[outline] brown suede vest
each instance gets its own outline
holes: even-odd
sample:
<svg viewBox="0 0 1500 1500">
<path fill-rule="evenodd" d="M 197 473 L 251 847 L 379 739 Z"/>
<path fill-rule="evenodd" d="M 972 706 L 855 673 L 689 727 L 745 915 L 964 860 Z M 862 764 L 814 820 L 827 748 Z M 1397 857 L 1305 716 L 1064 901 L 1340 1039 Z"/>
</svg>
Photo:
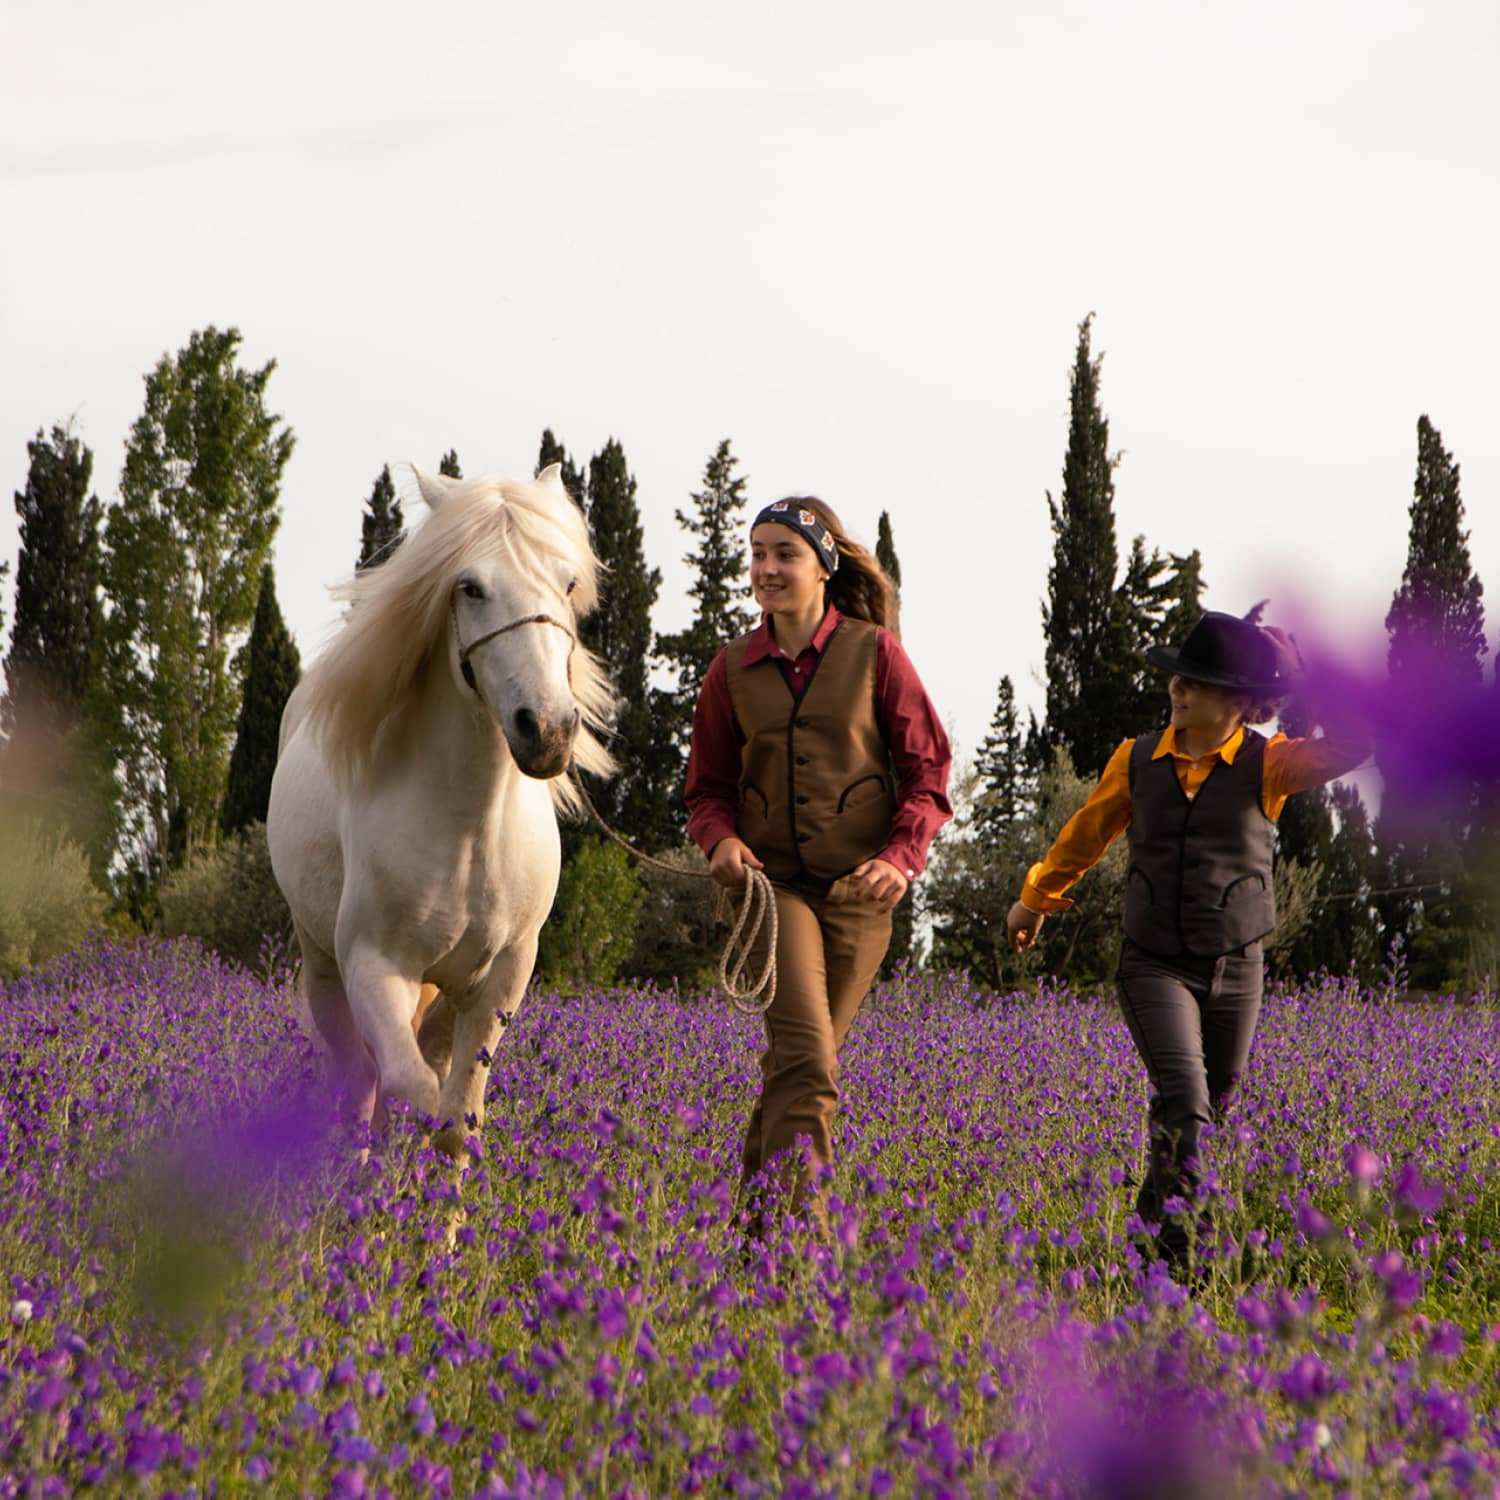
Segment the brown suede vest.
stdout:
<svg viewBox="0 0 1500 1500">
<path fill-rule="evenodd" d="M 1218 957 L 1268 934 L 1276 922 L 1273 878 L 1274 826 L 1262 806 L 1262 780 L 1266 739 L 1248 728 L 1233 764 L 1217 763 L 1191 801 L 1183 791 L 1170 755 L 1152 760 L 1160 731 L 1136 739 L 1129 760 L 1131 803 L 1130 864 L 1125 907 L 1125 930 L 1134 943 L 1155 954 Z"/>
<path fill-rule="evenodd" d="M 875 698 L 878 628 L 867 622 L 844 616 L 828 640 L 799 699 L 795 697 L 775 659 L 764 658 L 748 667 L 741 665 L 751 637 L 742 635 L 727 648 L 728 685 L 742 745 L 738 834 L 761 859 L 772 879 L 790 880 L 804 871 L 820 878 L 836 879 L 882 851 L 889 839 L 896 804 L 890 756 L 876 719 Z"/>
</svg>

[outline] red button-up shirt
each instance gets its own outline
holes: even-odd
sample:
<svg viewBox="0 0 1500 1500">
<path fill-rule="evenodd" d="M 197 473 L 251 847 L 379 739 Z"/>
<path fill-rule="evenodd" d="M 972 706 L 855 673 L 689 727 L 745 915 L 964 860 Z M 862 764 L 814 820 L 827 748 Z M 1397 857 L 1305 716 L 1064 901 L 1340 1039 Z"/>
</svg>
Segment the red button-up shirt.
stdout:
<svg viewBox="0 0 1500 1500">
<path fill-rule="evenodd" d="M 876 721 L 891 754 L 897 780 L 896 807 L 889 843 L 879 856 L 912 879 L 924 869 L 930 844 L 938 829 L 953 815 L 946 792 L 952 757 L 948 738 L 908 656 L 892 632 L 880 627 L 877 637 Z M 722 651 L 709 666 L 695 710 L 684 797 L 689 809 L 688 832 L 707 855 L 722 838 L 737 834 L 741 753 L 728 682 L 726 654 Z M 777 644 L 766 617 L 752 633 L 743 658 L 745 668 L 767 657 L 774 659 L 794 695 L 799 698 L 841 615 L 831 603 L 809 646 L 793 661 Z"/>
</svg>

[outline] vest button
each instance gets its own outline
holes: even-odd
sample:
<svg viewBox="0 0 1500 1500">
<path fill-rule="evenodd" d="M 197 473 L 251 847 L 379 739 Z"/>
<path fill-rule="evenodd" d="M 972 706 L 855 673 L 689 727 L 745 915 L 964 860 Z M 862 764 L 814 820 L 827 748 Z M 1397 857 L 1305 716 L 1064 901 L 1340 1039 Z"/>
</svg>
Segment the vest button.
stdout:
<svg viewBox="0 0 1500 1500">
<path fill-rule="evenodd" d="M 795 720 L 795 727 L 808 727 L 809 720 L 804 717 L 800 717 Z"/>
<path fill-rule="evenodd" d="M 806 805 L 810 801 L 809 797 L 805 795 L 800 795 L 796 797 L 796 805 Z"/>
<path fill-rule="evenodd" d="M 809 841 L 811 836 L 806 833 L 799 833 L 797 836 L 797 842 L 800 844 L 804 844 Z"/>
<path fill-rule="evenodd" d="M 806 765 L 809 761 L 809 757 L 802 755 L 795 756 L 795 764 L 800 765 Z"/>
</svg>

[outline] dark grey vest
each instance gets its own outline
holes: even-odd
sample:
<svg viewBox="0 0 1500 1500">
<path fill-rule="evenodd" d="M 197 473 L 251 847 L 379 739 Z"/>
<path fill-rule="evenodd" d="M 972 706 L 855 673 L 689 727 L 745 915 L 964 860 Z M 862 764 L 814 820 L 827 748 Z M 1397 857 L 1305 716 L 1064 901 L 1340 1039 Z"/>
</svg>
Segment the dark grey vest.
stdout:
<svg viewBox="0 0 1500 1500">
<path fill-rule="evenodd" d="M 1132 811 L 1129 829 L 1130 863 L 1125 908 L 1125 932 L 1140 947 L 1157 954 L 1219 957 L 1264 936 L 1276 924 L 1272 869 L 1275 825 L 1264 813 L 1261 790 L 1266 739 L 1248 728 L 1233 764 L 1217 763 L 1191 801 L 1182 790 L 1171 755 L 1152 760 L 1161 733 L 1144 734 L 1133 743 L 1129 764 Z"/>
</svg>

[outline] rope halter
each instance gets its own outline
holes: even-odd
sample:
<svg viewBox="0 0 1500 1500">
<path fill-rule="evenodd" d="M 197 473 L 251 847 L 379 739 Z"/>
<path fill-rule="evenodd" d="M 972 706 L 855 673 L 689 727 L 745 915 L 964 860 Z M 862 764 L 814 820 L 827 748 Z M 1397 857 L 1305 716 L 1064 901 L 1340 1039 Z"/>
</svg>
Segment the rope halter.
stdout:
<svg viewBox="0 0 1500 1500">
<path fill-rule="evenodd" d="M 570 650 L 577 645 L 576 633 L 572 627 L 545 613 L 538 613 L 519 618 L 486 633 L 466 645 L 463 641 L 457 617 L 456 593 L 450 597 L 450 612 L 452 619 L 460 669 L 466 683 L 477 696 L 479 690 L 469 659 L 474 652 L 496 638 L 527 625 L 550 625 L 563 631 L 570 641 Z"/>
</svg>

